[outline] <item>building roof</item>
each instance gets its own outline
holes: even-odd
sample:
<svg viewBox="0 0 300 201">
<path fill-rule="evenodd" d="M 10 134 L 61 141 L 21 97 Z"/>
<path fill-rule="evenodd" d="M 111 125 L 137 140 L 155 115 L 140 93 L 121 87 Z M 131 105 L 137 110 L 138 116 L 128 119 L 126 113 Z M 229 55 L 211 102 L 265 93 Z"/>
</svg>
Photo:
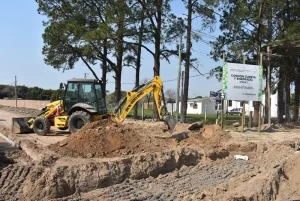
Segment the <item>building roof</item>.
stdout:
<svg viewBox="0 0 300 201">
<path fill-rule="evenodd" d="M 207 100 L 212 102 L 216 100 L 216 97 L 202 97 L 204 98 L 190 99 L 189 98 L 188 102 L 198 102 L 207 101 Z"/>
</svg>

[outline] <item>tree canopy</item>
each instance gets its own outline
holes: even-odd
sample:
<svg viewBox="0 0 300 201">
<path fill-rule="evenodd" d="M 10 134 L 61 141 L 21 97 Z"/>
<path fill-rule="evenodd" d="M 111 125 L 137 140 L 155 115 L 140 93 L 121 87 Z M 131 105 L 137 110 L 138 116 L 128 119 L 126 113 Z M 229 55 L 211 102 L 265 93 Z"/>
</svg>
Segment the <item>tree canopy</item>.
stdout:
<svg viewBox="0 0 300 201">
<path fill-rule="evenodd" d="M 74 1 L 58 0 L 35 0 L 38 4 L 38 12 L 46 17 L 44 24 L 45 30 L 43 34 L 45 63 L 59 70 L 65 71 L 73 69 L 76 63 L 81 60 L 93 74 L 97 78 L 101 71 L 101 79 L 106 81 L 107 72 L 113 72 L 115 81 L 114 102 L 117 103 L 122 97 L 122 71 L 124 67 L 135 67 L 135 86 L 140 84 L 140 73 L 143 69 L 141 59 L 142 49 L 153 57 L 153 75 L 160 75 L 161 68 L 160 63 L 162 59 L 169 61 L 170 56 L 174 55 L 178 56 L 178 44 L 176 49 L 172 49 L 180 36 L 183 35 L 185 40 L 185 49 L 182 54 L 185 67 L 184 92 L 182 98 L 181 119 L 185 122 L 186 116 L 189 82 L 189 72 L 191 68 L 197 69 L 197 56 L 193 56 L 193 44 L 202 38 L 198 33 L 205 28 L 212 32 L 216 31 L 216 24 L 221 32 L 211 44 L 211 57 L 216 61 L 222 60 L 224 55 L 227 62 L 242 63 L 244 58 L 248 64 L 258 64 L 262 52 L 264 57 L 263 68 L 266 77 L 269 64 L 272 74 L 272 87 L 277 90 L 280 98 L 278 103 L 279 111 L 288 110 L 289 97 L 283 102 L 283 91 L 289 92 L 291 83 L 295 84 L 295 109 L 299 104 L 300 84 L 299 73 L 299 62 L 300 38 L 298 32 L 300 25 L 299 19 L 300 15 L 300 1 L 284 1 L 264 0 L 258 1 L 222 0 L 218 1 L 210 0 L 181 0 L 185 6 L 185 17 L 176 15 L 171 8 L 172 0 L 131 0 L 127 1 L 121 0 L 78 0 Z M 222 66 L 218 66 L 210 71 L 210 77 L 215 76 L 220 82 L 222 75 Z M 201 20 L 201 27 L 193 27 L 192 21 L 197 18 Z M 255 118 L 258 114 L 258 105 L 255 103 Z"/>
</svg>

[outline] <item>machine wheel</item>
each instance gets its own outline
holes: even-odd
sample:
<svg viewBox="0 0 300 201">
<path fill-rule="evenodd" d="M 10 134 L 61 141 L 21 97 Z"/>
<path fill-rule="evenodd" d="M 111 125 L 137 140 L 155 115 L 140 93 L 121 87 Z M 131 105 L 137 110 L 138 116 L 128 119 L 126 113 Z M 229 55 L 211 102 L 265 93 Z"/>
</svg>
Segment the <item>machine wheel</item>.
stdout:
<svg viewBox="0 0 300 201">
<path fill-rule="evenodd" d="M 84 111 L 76 111 L 72 113 L 69 119 L 69 123 L 68 121 L 69 126 L 69 130 L 71 133 L 75 133 L 79 131 L 84 125 L 91 122 L 91 115 L 88 113 Z"/>
<path fill-rule="evenodd" d="M 41 117 L 38 117 L 34 120 L 33 125 L 33 129 L 36 134 L 41 135 L 45 135 L 49 133 L 50 133 L 50 128 L 51 126 L 49 120 L 43 116 L 39 116 Z"/>
</svg>

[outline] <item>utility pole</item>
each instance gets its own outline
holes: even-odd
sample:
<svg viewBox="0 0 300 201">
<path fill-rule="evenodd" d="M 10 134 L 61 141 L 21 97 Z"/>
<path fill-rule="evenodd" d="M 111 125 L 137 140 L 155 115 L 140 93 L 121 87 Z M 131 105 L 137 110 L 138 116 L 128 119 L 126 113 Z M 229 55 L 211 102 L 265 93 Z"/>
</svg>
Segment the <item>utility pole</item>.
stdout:
<svg viewBox="0 0 300 201">
<path fill-rule="evenodd" d="M 181 98 L 183 96 L 184 92 L 184 71 L 182 71 L 181 77 L 182 75 L 181 80 L 181 87 L 182 85 L 181 92 Z"/>
<path fill-rule="evenodd" d="M 182 61 L 181 57 L 182 49 L 181 50 L 182 44 L 182 35 L 180 35 L 179 44 L 178 53 L 179 57 L 178 66 L 178 70 L 177 85 L 176 101 L 176 119 L 179 120 L 179 100 L 180 86 L 180 82 L 181 66 Z"/>
<path fill-rule="evenodd" d="M 17 108 L 17 77 L 15 75 L 15 96 L 16 106 Z"/>
<path fill-rule="evenodd" d="M 182 73 L 181 77 L 182 75 L 181 80 L 182 84 L 181 85 L 181 99 L 183 97 L 184 93 L 184 78 L 185 80 L 184 75 L 184 71 L 182 71 Z M 181 120 L 179 121 L 184 122 L 183 120 L 183 116 L 181 112 L 180 119 Z M 183 104 L 181 100 L 181 109 L 181 111 L 183 106 L 182 105 Z"/>
</svg>

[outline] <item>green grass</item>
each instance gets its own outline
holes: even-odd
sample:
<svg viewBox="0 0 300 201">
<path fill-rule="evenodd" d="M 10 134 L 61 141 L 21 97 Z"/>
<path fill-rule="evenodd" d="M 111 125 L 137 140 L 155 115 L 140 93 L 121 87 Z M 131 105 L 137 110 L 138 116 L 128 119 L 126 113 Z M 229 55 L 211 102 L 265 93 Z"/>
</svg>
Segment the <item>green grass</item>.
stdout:
<svg viewBox="0 0 300 201">
<path fill-rule="evenodd" d="M 205 115 L 203 114 L 187 114 L 187 123 L 191 123 L 199 121 L 205 122 L 203 123 L 208 124 L 215 124 L 217 116 L 216 114 L 207 114 L 206 117 L 206 122 L 205 119 Z M 233 122 L 239 121 L 241 120 L 241 116 L 233 115 L 225 115 L 224 113 L 224 122 L 226 127 L 226 125 L 228 126 L 232 125 Z M 152 118 L 153 114 L 153 111 L 150 109 L 145 109 L 144 112 L 144 118 Z M 138 111 L 138 116 L 140 120 L 141 118 L 142 111 L 140 108 Z M 128 115 L 129 119 L 133 117 L 133 110 L 131 110 Z M 246 125 L 248 122 L 248 117 L 246 115 L 245 120 Z M 176 114 L 174 111 L 173 116 L 176 116 Z M 220 116 L 219 117 L 220 119 Z M 220 120 L 219 121 L 220 123 Z"/>
</svg>

